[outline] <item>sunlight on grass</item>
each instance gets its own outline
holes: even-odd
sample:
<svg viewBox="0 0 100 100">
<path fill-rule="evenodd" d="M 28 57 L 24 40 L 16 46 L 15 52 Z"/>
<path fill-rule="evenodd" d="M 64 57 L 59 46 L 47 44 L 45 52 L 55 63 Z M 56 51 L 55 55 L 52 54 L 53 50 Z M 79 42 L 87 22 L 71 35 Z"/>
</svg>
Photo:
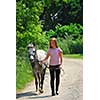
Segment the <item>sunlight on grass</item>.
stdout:
<svg viewBox="0 0 100 100">
<path fill-rule="evenodd" d="M 83 55 L 81 54 L 65 54 L 67 55 L 63 55 L 63 57 L 68 58 L 72 58 L 83 59 Z"/>
</svg>

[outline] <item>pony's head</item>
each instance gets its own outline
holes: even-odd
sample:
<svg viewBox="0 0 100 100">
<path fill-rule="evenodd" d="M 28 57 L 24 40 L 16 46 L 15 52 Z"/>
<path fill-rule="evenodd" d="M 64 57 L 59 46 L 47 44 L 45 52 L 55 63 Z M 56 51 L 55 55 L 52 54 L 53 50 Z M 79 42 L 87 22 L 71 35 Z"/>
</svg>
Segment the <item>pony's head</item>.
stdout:
<svg viewBox="0 0 100 100">
<path fill-rule="evenodd" d="M 28 44 L 27 49 L 28 47 L 28 52 L 30 61 L 33 62 L 35 61 L 36 57 L 36 50 L 35 46 L 31 43 L 32 44 Z"/>
</svg>

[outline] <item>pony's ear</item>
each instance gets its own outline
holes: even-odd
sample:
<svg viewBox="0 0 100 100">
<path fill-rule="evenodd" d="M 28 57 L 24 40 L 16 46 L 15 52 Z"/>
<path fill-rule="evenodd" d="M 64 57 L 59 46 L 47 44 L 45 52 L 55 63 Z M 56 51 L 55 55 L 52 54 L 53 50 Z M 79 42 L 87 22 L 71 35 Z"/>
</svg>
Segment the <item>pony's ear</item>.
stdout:
<svg viewBox="0 0 100 100">
<path fill-rule="evenodd" d="M 32 43 L 34 47 L 35 47 L 35 43 Z"/>
<path fill-rule="evenodd" d="M 35 43 L 32 43 L 34 48 L 36 49 L 36 47 Z"/>
<path fill-rule="evenodd" d="M 38 48 L 38 46 L 36 44 L 35 47 L 36 51 Z"/>
</svg>

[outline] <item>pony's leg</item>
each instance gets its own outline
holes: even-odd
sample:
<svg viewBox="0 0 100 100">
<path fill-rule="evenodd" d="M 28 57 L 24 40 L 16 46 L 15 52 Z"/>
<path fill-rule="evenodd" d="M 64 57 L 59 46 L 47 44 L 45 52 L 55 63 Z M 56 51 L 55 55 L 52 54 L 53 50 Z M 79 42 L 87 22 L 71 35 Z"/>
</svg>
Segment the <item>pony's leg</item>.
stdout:
<svg viewBox="0 0 100 100">
<path fill-rule="evenodd" d="M 38 82 L 37 78 L 37 74 L 34 70 L 32 65 L 32 72 L 35 79 L 35 81 L 36 93 L 38 90 Z"/>
<path fill-rule="evenodd" d="M 44 80 L 46 69 L 47 68 L 43 69 L 43 73 L 41 75 L 41 89 L 43 92 L 43 86 Z"/>
<path fill-rule="evenodd" d="M 39 85 L 39 89 L 40 93 L 42 93 L 41 90 L 41 73 L 38 74 Z"/>
<path fill-rule="evenodd" d="M 47 66 L 47 65 L 48 64 L 44 63 L 45 68 L 44 68 L 42 73 L 41 76 L 41 90 L 43 90 L 43 86 L 45 74 Z"/>
<path fill-rule="evenodd" d="M 39 84 L 38 84 L 40 88 L 40 76 L 38 72 L 37 74 L 37 79 Z"/>
<path fill-rule="evenodd" d="M 35 80 L 36 92 L 38 91 L 38 81 L 36 75 L 34 75 L 35 79 Z"/>
</svg>

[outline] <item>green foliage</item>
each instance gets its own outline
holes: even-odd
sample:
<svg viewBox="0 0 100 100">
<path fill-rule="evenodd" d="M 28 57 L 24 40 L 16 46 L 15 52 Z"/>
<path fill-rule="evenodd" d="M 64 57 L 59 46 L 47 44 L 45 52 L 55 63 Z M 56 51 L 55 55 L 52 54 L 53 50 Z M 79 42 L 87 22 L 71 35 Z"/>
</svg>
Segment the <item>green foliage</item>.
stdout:
<svg viewBox="0 0 100 100">
<path fill-rule="evenodd" d="M 30 42 L 31 43 L 35 44 L 37 49 L 41 49 L 46 50 L 48 49 L 48 45 L 50 37 L 53 36 L 57 37 L 58 43 L 59 45 L 62 49 L 64 54 L 68 54 L 83 53 L 83 39 L 82 41 L 83 35 L 83 29 L 82 22 L 83 24 L 82 13 L 82 7 L 83 9 L 82 2 L 84 1 L 80 0 L 16 0 L 16 85 L 17 89 L 23 88 L 26 84 L 28 82 L 32 80 L 33 78 L 32 76 L 30 62 L 29 64 L 27 53 L 27 46 Z"/>
<path fill-rule="evenodd" d="M 44 8 L 42 7 L 44 7 L 43 0 L 27 0 L 29 1 L 25 0 L 17 0 L 16 3 L 16 89 L 20 89 L 24 87 L 25 86 L 27 82 L 31 81 L 33 79 L 31 71 L 31 67 L 28 61 L 27 50 L 27 45 L 30 43 L 34 43 L 37 47 L 37 48 L 41 49 L 41 48 L 45 50 L 46 49 L 48 44 L 48 39 L 47 41 L 46 35 L 42 30 L 42 26 L 40 20 L 39 22 L 39 17 L 41 13 L 42 13 Z"/>
<path fill-rule="evenodd" d="M 47 36 L 49 40 L 51 36 L 56 36 L 55 30 L 54 32 L 52 29 L 48 31 L 46 35 L 47 35 Z"/>
<path fill-rule="evenodd" d="M 77 40 L 79 39 L 75 40 L 77 41 L 73 40 L 69 42 L 68 43 L 68 47 L 70 51 L 70 54 L 83 54 L 83 47 L 82 40 Z"/>
<path fill-rule="evenodd" d="M 45 33 L 41 33 L 43 34 L 39 33 L 38 34 L 36 33 L 32 34 L 31 32 L 25 32 L 24 34 L 16 33 L 18 34 L 17 37 L 17 42 L 16 40 L 17 45 L 16 45 L 18 49 L 21 47 L 26 48 L 29 43 L 32 43 L 36 45 L 36 47 L 37 45 L 39 49 L 45 48 L 43 49 L 45 49 L 48 44 L 48 41 Z"/>
<path fill-rule="evenodd" d="M 79 24 L 74 23 L 76 24 L 71 23 L 70 25 L 65 25 L 63 26 L 59 24 L 56 26 L 55 31 L 53 30 L 48 31 L 47 34 L 49 36 L 54 35 L 52 36 L 58 37 L 65 38 L 69 36 L 73 37 L 74 40 L 78 38 L 81 38 L 83 34 L 83 26 Z"/>
<path fill-rule="evenodd" d="M 65 38 L 69 35 L 73 37 L 73 39 L 76 39 L 80 37 L 80 35 L 84 34 L 83 33 L 83 29 L 82 25 L 78 24 L 74 23 L 76 24 L 71 23 L 70 25 L 63 25 L 65 26 L 60 25 L 56 26 L 56 31 L 55 31 L 58 37 L 60 37 Z"/>
<path fill-rule="evenodd" d="M 47 42 L 45 33 L 42 32 L 42 26 L 40 20 L 39 22 L 39 17 L 40 15 L 43 11 L 44 4 L 42 0 L 33 0 L 35 1 L 31 0 L 27 1 L 28 0 L 18 0 L 16 4 L 17 5 L 16 8 L 16 18 L 17 16 L 16 23 L 16 46 L 18 50 L 21 47 L 26 48 L 27 45 L 32 42 L 33 43 L 37 45 L 42 48 L 42 47 L 44 48 L 45 46 L 45 44 L 46 46 L 48 42 Z"/>
<path fill-rule="evenodd" d="M 82 25 L 83 23 L 83 0 L 47 0 L 47 3 L 46 0 L 45 1 L 45 5 L 44 6 L 45 8 L 43 12 L 40 17 L 41 22 L 42 20 L 43 30 L 46 31 L 47 31 L 51 29 L 54 29 L 55 27 L 58 23 L 62 25 L 69 25 L 71 23 L 78 23 Z"/>
<path fill-rule="evenodd" d="M 63 2 L 68 3 L 69 0 L 63 0 Z"/>
<path fill-rule="evenodd" d="M 82 59 L 83 59 L 83 55 L 81 54 L 67 54 L 62 56 L 65 56 L 63 57 L 69 58 Z"/>
<path fill-rule="evenodd" d="M 63 54 L 70 54 L 70 53 L 69 44 L 68 46 L 69 41 L 66 40 L 68 39 L 64 39 L 58 38 L 57 40 L 60 48 L 63 50 Z"/>
<path fill-rule="evenodd" d="M 27 59 L 25 50 L 21 49 L 20 49 L 19 53 L 20 51 L 19 55 L 16 56 L 16 89 L 18 90 L 24 88 L 28 81 L 29 83 L 32 79 L 33 81 L 33 78 L 30 64 L 29 63 L 28 59 Z"/>
<path fill-rule="evenodd" d="M 70 38 L 62 39 L 58 39 L 58 43 L 59 45 L 62 49 L 64 54 L 83 54 L 83 43 L 82 39 L 78 40 L 79 39 L 75 40 L 72 40 L 72 37 L 68 37 Z"/>
<path fill-rule="evenodd" d="M 66 25 L 62 26 L 63 25 L 57 25 L 54 32 L 54 30 L 51 30 L 47 32 L 47 35 L 50 39 L 50 36 L 54 36 L 57 37 L 59 44 L 59 45 L 62 49 L 64 54 L 73 54 L 77 53 L 75 54 L 81 53 L 82 55 L 83 51 L 83 39 L 82 41 L 83 35 L 83 27 L 79 24 L 73 24 L 71 23 L 70 25 Z"/>
<path fill-rule="evenodd" d="M 83 0 L 69 0 L 68 3 L 70 10 L 69 8 L 68 16 L 70 16 L 70 17 L 69 21 L 71 18 L 71 22 L 74 22 L 75 19 L 77 24 L 78 23 L 83 24 Z"/>
<path fill-rule="evenodd" d="M 16 21 L 16 25 L 17 31 L 20 31 L 18 32 L 23 33 L 28 30 L 29 32 L 31 27 L 33 31 L 34 30 L 36 26 L 37 28 L 38 25 L 42 26 L 41 25 L 39 21 L 39 17 L 43 10 L 43 8 L 42 1 L 37 1 L 39 2 L 35 1 L 33 3 L 33 0 L 27 0 L 29 1 L 25 0 L 21 0 L 17 2 L 16 5 L 16 17 L 17 17 Z"/>
</svg>

